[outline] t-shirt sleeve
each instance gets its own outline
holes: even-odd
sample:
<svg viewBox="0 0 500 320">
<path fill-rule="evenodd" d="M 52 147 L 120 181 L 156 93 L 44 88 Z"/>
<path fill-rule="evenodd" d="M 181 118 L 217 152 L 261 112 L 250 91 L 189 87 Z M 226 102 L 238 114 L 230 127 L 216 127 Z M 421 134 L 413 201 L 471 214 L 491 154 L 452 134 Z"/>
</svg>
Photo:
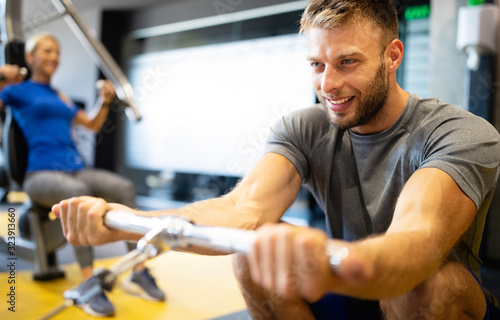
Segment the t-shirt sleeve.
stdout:
<svg viewBox="0 0 500 320">
<path fill-rule="evenodd" d="M 492 192 L 495 187 L 499 172 L 500 154 L 499 133 L 489 122 L 479 117 L 470 115 L 460 111 L 438 125 L 433 131 L 429 137 L 423 151 L 423 160 L 419 168 L 432 167 L 442 170 L 451 176 L 464 193 L 473 201 L 478 208 L 487 195 Z"/>
<path fill-rule="evenodd" d="M 299 144 L 296 138 L 294 120 L 289 117 L 284 117 L 271 128 L 265 150 L 266 153 L 276 153 L 282 155 L 294 164 L 303 181 L 307 178 L 308 172 L 307 159 L 299 147 Z"/>
<path fill-rule="evenodd" d="M 74 118 L 78 112 L 79 111 L 79 107 L 76 104 L 72 103 L 71 107 L 70 105 L 70 110 L 72 114 L 71 115 L 71 119 L 75 119 Z"/>
<path fill-rule="evenodd" d="M 322 131 L 329 130 L 329 127 L 325 112 L 317 105 L 311 107 L 293 112 L 283 117 L 271 128 L 265 150 L 266 153 L 276 153 L 285 157 L 294 164 L 303 181 L 307 180 L 310 174 L 310 165 L 308 160 L 314 148 L 318 136 L 322 134 Z"/>
</svg>

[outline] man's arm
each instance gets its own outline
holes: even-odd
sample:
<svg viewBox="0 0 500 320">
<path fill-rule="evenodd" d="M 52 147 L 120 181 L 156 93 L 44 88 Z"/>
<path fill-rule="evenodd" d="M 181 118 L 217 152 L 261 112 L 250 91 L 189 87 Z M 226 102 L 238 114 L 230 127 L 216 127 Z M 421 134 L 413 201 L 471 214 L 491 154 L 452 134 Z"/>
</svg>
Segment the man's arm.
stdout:
<svg viewBox="0 0 500 320">
<path fill-rule="evenodd" d="M 374 274 L 370 289 L 367 293 L 383 297 L 392 297 L 410 290 L 436 272 L 453 247 L 459 240 L 461 236 L 469 227 L 475 216 L 477 209 L 472 200 L 464 193 L 450 176 L 441 170 L 433 168 L 424 168 L 416 172 L 409 180 L 405 186 L 398 200 L 392 222 L 386 234 L 360 243 L 360 249 L 367 252 L 372 251 L 378 253 L 373 256 Z"/>
<path fill-rule="evenodd" d="M 326 234 L 317 230 L 303 229 L 281 225 L 264 227 L 258 230 L 259 236 L 249 257 L 249 261 L 253 280 L 268 290 L 272 290 L 289 297 L 302 296 L 311 301 L 318 299 L 327 291 L 368 299 L 382 299 L 394 297 L 409 291 L 435 273 L 453 246 L 467 229 L 474 218 L 476 211 L 475 205 L 461 190 L 452 178 L 443 171 L 432 168 L 425 168 L 414 173 L 405 186 L 397 202 L 392 223 L 386 233 L 352 243 L 336 240 L 327 240 Z M 350 254 L 341 264 L 337 274 L 332 272 L 325 251 L 326 243 L 348 247 Z"/>
<path fill-rule="evenodd" d="M 115 210 L 131 211 L 138 215 L 150 216 L 167 215 L 181 215 L 198 224 L 222 226 L 249 229 L 254 229 L 267 222 L 277 222 L 294 201 L 300 188 L 301 178 L 293 164 L 283 156 L 272 153 L 267 153 L 263 157 L 242 181 L 229 193 L 222 197 L 194 203 L 182 208 L 177 209 L 146 212 L 135 211 L 120 205 L 107 203 L 103 200 L 90 197 L 81 197 L 64 200 L 53 207 L 53 212 L 62 219 L 63 232 L 70 243 L 76 245 L 98 245 L 109 242 L 121 240 L 137 240 L 140 236 L 106 228 L 103 224 L 103 217 L 107 210 Z"/>
</svg>

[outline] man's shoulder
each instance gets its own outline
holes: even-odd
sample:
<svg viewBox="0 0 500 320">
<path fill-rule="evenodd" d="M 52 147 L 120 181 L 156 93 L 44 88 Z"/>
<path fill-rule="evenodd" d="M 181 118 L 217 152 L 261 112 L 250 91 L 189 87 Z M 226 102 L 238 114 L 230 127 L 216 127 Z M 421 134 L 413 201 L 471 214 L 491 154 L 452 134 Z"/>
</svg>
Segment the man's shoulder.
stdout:
<svg viewBox="0 0 500 320">
<path fill-rule="evenodd" d="M 417 113 L 419 118 L 441 119 L 446 121 L 455 120 L 475 120 L 479 122 L 485 122 L 489 123 L 487 120 L 476 115 L 471 112 L 460 107 L 446 102 L 438 98 L 422 98 L 415 95 L 411 95 L 412 102 L 414 105 L 415 112 Z"/>
<path fill-rule="evenodd" d="M 318 103 L 319 104 L 312 105 L 306 108 L 296 110 L 292 112 L 285 117 L 291 121 L 298 123 L 305 124 L 309 124 L 311 123 L 317 126 L 323 124 L 328 126 L 330 123 L 325 109 L 322 104 Z"/>
<path fill-rule="evenodd" d="M 476 115 L 471 112 L 460 107 L 446 102 L 437 98 L 423 98 L 412 95 L 414 106 L 415 117 L 418 127 L 427 131 L 433 131 L 439 128 L 445 128 L 449 131 L 456 131 L 457 133 L 474 132 L 485 134 L 489 133 L 493 136 L 498 136 L 498 132 L 494 126 L 484 118 Z"/>
<path fill-rule="evenodd" d="M 306 130 L 322 131 L 330 129 L 330 123 L 328 119 L 327 113 L 322 105 L 318 103 L 309 107 L 297 110 L 291 113 L 284 117 L 284 120 L 286 124 L 293 127 L 297 130 L 303 131 Z"/>
</svg>

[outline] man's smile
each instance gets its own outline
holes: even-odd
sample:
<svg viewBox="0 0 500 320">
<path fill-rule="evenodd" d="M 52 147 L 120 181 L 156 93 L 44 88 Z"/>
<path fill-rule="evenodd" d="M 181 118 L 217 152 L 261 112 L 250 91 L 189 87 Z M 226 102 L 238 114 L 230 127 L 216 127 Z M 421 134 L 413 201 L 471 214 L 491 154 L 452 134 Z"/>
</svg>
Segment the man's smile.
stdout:
<svg viewBox="0 0 500 320">
<path fill-rule="evenodd" d="M 325 98 L 325 100 L 327 103 L 328 108 L 332 111 L 336 112 L 340 112 L 346 110 L 351 104 L 351 103 L 355 96 L 351 96 L 338 99 L 340 98 L 335 99 L 331 99 Z"/>
</svg>

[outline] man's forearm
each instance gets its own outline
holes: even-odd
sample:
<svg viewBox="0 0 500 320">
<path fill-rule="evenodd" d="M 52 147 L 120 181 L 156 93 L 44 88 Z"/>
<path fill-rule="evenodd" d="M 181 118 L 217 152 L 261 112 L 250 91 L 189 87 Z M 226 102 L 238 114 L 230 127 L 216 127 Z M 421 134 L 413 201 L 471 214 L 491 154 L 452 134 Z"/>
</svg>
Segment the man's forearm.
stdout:
<svg viewBox="0 0 500 320">
<path fill-rule="evenodd" d="M 251 230 L 255 229 L 260 224 L 258 216 L 254 211 L 246 206 L 238 206 L 232 201 L 230 195 L 221 197 L 195 202 L 184 207 L 173 210 L 174 214 L 178 214 L 190 220 L 194 223 L 202 225 L 206 225 L 227 227 Z"/>
<path fill-rule="evenodd" d="M 355 287 L 349 282 L 336 280 L 332 282 L 332 291 L 361 298 L 380 300 L 394 297 L 409 291 L 435 273 L 439 268 L 445 256 L 436 246 L 432 246 L 432 236 L 421 231 L 387 234 L 373 237 L 350 244 L 346 244 L 350 252 L 350 256 L 342 267 L 344 272 L 364 272 L 367 276 L 363 284 Z M 358 271 L 360 265 L 363 270 Z"/>
<path fill-rule="evenodd" d="M 226 227 L 252 230 L 256 228 L 259 222 L 255 215 L 247 208 L 237 207 L 231 200 L 229 196 L 222 197 L 195 202 L 180 208 L 145 212 L 137 211 L 135 214 L 148 217 L 175 216 L 180 216 L 189 220 L 195 224 L 201 225 Z M 221 252 L 211 249 L 191 246 L 187 248 L 180 248 L 179 250 L 208 255 L 215 255 L 226 254 L 225 252 Z M 122 233 L 129 240 L 138 240 L 138 235 Z"/>
</svg>

